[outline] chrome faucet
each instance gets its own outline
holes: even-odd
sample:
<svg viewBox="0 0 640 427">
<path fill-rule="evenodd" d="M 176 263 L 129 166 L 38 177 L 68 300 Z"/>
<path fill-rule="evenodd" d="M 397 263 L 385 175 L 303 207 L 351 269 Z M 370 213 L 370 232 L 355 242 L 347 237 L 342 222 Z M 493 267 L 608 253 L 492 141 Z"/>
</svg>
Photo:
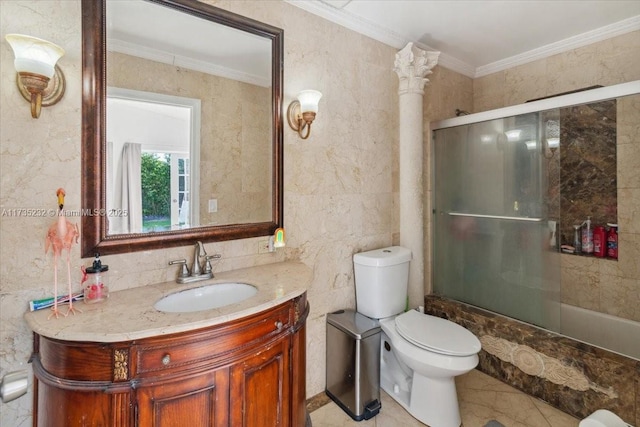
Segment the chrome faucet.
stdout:
<svg viewBox="0 0 640 427">
<path fill-rule="evenodd" d="M 187 267 L 187 262 L 185 259 L 169 261 L 169 265 L 173 265 L 178 264 L 182 265 L 180 272 L 176 280 L 177 283 L 182 284 L 190 283 L 214 278 L 210 259 L 218 259 L 222 256 L 220 254 L 208 255 L 207 254 L 203 244 L 200 240 L 195 243 L 193 264 L 191 270 Z M 201 264 L 200 258 L 204 258 L 204 264 Z"/>
<path fill-rule="evenodd" d="M 206 251 L 201 241 L 197 241 L 195 244 L 195 249 L 194 254 L 193 265 L 191 271 L 191 276 L 199 276 L 202 274 L 202 270 L 199 259 L 203 256 L 206 256 Z"/>
</svg>

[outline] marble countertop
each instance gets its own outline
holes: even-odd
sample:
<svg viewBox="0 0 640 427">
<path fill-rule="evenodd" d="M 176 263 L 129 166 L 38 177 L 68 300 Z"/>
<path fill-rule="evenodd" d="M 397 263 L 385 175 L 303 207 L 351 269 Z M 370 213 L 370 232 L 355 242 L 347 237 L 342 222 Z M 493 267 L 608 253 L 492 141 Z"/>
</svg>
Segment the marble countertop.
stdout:
<svg viewBox="0 0 640 427">
<path fill-rule="evenodd" d="M 83 312 L 65 317 L 47 319 L 51 313 L 50 309 L 25 313 L 25 320 L 32 330 L 42 336 L 69 341 L 112 342 L 127 341 L 193 330 L 223 323 L 261 312 L 303 294 L 311 282 L 313 272 L 306 265 L 296 262 L 277 263 L 217 273 L 213 279 L 186 285 L 168 282 L 119 291 L 111 293 L 107 301 L 94 304 L 76 303 Z M 153 306 L 160 298 L 172 293 L 209 284 L 227 282 L 231 281 L 251 284 L 258 288 L 257 294 L 241 302 L 214 309 L 188 313 L 167 313 L 156 310 Z M 66 312 L 66 307 L 62 307 L 62 313 Z"/>
</svg>

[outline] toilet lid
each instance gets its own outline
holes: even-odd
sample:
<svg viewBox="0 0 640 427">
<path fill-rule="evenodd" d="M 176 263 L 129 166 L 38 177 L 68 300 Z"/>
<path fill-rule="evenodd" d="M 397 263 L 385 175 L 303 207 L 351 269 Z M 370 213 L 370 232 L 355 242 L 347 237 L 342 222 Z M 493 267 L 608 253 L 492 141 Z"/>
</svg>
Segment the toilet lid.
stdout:
<svg viewBox="0 0 640 427">
<path fill-rule="evenodd" d="M 396 329 L 401 336 L 408 341 L 417 346 L 440 354 L 456 356 L 467 356 L 475 354 L 479 352 L 481 348 L 481 344 L 477 337 L 468 330 L 461 326 L 448 320 L 421 313 L 415 310 L 411 310 L 398 316 L 395 318 Z"/>
</svg>

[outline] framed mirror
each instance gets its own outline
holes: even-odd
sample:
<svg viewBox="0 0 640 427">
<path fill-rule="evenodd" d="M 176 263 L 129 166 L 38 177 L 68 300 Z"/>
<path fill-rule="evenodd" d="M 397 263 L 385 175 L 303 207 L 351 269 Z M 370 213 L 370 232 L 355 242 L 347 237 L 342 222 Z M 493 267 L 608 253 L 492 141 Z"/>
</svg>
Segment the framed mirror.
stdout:
<svg viewBox="0 0 640 427">
<path fill-rule="evenodd" d="M 86 214 L 81 219 L 82 257 L 89 257 L 96 253 L 111 254 L 187 245 L 197 240 L 211 242 L 270 235 L 283 223 L 283 137 L 282 132 L 283 30 L 194 0 L 82 0 L 83 59 L 82 208 Z"/>
</svg>

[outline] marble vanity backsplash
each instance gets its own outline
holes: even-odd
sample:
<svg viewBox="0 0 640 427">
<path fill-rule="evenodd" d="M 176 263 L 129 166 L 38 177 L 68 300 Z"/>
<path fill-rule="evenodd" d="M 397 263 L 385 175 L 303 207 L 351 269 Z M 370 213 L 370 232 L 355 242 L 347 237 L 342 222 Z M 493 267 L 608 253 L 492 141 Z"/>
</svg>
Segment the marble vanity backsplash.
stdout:
<svg viewBox="0 0 640 427">
<path fill-rule="evenodd" d="M 609 409 L 629 423 L 640 426 L 640 361 L 601 349 L 527 324 L 456 301 L 428 294 L 425 298 L 425 313 L 448 319 L 465 327 L 479 337 L 483 348 L 479 355 L 480 362 L 477 369 L 529 394 L 545 401 L 563 411 L 581 419 L 598 409 Z"/>
</svg>

